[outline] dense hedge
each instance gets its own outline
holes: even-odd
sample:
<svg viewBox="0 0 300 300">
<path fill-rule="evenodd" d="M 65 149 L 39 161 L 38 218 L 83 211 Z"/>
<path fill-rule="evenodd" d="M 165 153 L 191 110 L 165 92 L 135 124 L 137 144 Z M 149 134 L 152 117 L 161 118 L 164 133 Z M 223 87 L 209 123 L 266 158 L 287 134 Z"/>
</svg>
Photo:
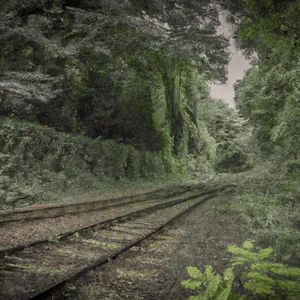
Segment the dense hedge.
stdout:
<svg viewBox="0 0 300 300">
<path fill-rule="evenodd" d="M 0 164 L 1 168 L 0 179 L 0 207 L 15 206 L 26 203 L 43 202 L 55 195 L 73 190 L 84 191 L 98 188 L 104 182 L 144 178 L 152 179 L 166 176 L 175 171 L 170 160 L 157 153 L 152 153 L 144 151 L 137 151 L 133 147 L 115 142 L 98 139 L 94 140 L 83 136 L 58 133 L 54 129 L 6 118 L 1 118 L 0 123 Z"/>
</svg>

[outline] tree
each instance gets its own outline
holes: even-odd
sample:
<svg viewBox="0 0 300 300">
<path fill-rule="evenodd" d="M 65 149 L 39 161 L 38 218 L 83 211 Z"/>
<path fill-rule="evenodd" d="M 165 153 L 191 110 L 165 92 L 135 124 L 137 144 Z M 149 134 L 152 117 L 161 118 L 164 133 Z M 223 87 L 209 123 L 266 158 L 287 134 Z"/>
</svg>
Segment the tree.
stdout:
<svg viewBox="0 0 300 300">
<path fill-rule="evenodd" d="M 216 29 L 219 23 L 217 8 L 207 0 L 196 1 L 170 0 L 159 1 L 119 0 L 112 1 L 102 0 L 67 0 L 63 3 L 59 0 L 44 0 L 44 6 L 35 6 L 36 0 L 26 1 L 15 0 L 13 5 L 5 4 L 4 8 L 19 22 L 11 22 L 8 28 L 5 22 L 0 19 L 0 40 L 4 47 L 0 50 L 3 74 L 10 71 L 38 73 L 43 72 L 42 77 L 55 77 L 59 83 L 55 85 L 59 92 L 52 98 L 33 105 L 30 97 L 24 99 L 18 108 L 12 107 L 7 109 L 7 114 L 13 111 L 19 117 L 24 118 L 30 106 L 31 119 L 60 130 L 75 133 L 81 133 L 94 138 L 101 136 L 106 139 L 113 139 L 123 143 L 128 143 L 140 148 L 155 151 L 171 146 L 173 155 L 184 157 L 199 144 L 199 127 L 196 111 L 191 112 L 191 107 L 196 109 L 197 95 L 187 92 L 191 90 L 206 94 L 205 82 L 197 85 L 196 80 L 198 76 L 205 80 L 213 79 L 226 81 L 226 64 L 228 60 L 227 41 L 224 37 L 216 35 Z M 156 97 L 153 85 L 158 88 L 160 96 Z M 9 103 L 10 95 L 5 95 L 5 101 Z"/>
<path fill-rule="evenodd" d="M 236 20 L 239 25 L 238 31 L 244 48 L 247 48 L 257 52 L 260 57 L 275 58 L 282 54 L 285 55 L 293 54 L 299 51 L 300 47 L 299 40 L 300 18 L 299 20 L 300 6 L 300 0 L 262 0 L 227 1 L 223 1 L 235 16 Z"/>
</svg>

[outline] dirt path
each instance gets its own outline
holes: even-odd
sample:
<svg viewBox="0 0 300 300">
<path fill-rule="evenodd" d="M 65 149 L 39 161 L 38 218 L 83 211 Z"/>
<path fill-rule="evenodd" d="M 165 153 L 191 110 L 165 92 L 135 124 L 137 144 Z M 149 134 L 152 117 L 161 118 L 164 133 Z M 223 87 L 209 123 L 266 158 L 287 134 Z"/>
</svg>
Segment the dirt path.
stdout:
<svg viewBox="0 0 300 300">
<path fill-rule="evenodd" d="M 241 229 L 238 218 L 228 213 L 231 195 L 229 194 L 207 202 L 186 217 L 182 218 L 173 225 L 153 238 L 130 250 L 126 253 L 103 267 L 93 270 L 83 277 L 71 282 L 55 295 L 50 295 L 48 299 L 99 299 L 103 300 L 124 299 L 159 299 L 163 300 L 172 299 L 187 299 L 189 294 L 181 285 L 181 281 L 187 278 L 186 267 L 190 265 L 199 267 L 202 271 L 205 265 L 211 264 L 219 274 L 228 266 L 230 258 L 226 250 L 227 245 L 233 243 L 240 244 L 249 237 L 247 233 Z"/>
</svg>

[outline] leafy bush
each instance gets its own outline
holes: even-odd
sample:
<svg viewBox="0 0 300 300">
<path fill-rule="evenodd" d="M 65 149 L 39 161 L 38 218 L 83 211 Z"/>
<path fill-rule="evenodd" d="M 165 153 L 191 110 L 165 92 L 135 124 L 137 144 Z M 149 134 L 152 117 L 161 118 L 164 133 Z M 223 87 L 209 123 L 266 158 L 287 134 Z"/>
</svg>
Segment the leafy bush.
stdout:
<svg viewBox="0 0 300 300">
<path fill-rule="evenodd" d="M 184 287 L 198 291 L 198 296 L 192 296 L 188 299 L 193 300 L 201 299 L 204 300 L 214 299 L 218 300 L 237 299 L 251 299 L 259 296 L 259 299 L 297 299 L 300 295 L 300 268 L 292 267 L 285 264 L 272 262 L 270 256 L 274 250 L 270 247 L 255 251 L 252 241 L 246 241 L 241 248 L 234 245 L 228 246 L 228 250 L 233 256 L 231 266 L 224 271 L 223 277 L 213 271 L 212 266 L 207 266 L 204 274 L 195 267 L 188 267 L 187 269 L 191 279 L 181 282 Z M 244 287 L 247 291 L 247 295 L 237 295 L 233 290 L 234 273 L 239 267 L 240 278 Z"/>
<path fill-rule="evenodd" d="M 192 279 L 189 279 L 182 282 L 182 285 L 187 288 L 194 290 L 198 290 L 199 294 L 196 296 L 192 296 L 188 299 L 193 300 L 210 300 L 208 299 L 224 300 L 228 299 L 231 292 L 231 288 L 234 277 L 233 269 L 231 267 L 225 270 L 223 278 L 218 274 L 215 273 L 210 265 L 207 265 L 205 271 L 203 275 L 200 270 L 195 267 L 188 267 L 187 270 L 189 274 Z M 205 291 L 200 291 L 202 287 Z"/>
<path fill-rule="evenodd" d="M 173 162 L 162 154 L 143 151 L 138 151 L 132 147 L 112 141 L 106 141 L 99 139 L 94 140 L 80 135 L 73 135 L 57 132 L 53 129 L 11 119 L 3 118 L 0 122 L 0 163 L 1 167 L 0 178 L 0 207 L 6 207 L 51 201 L 61 193 L 67 193 L 71 191 L 78 191 L 82 192 L 97 189 L 106 182 L 145 178 L 149 180 L 155 178 L 165 178 L 171 174 L 175 176 L 178 169 L 175 165 L 170 169 Z"/>
<path fill-rule="evenodd" d="M 254 247 L 253 243 L 249 241 L 244 243 L 242 248 L 233 245 L 228 247 L 229 252 L 234 255 L 232 267 L 241 266 L 244 268 L 242 276 L 244 287 L 254 295 L 266 296 L 270 299 L 295 299 L 296 296 L 300 296 L 300 268 L 291 267 L 285 264 L 279 263 L 275 263 L 268 259 L 273 251 L 271 247 L 260 249 L 257 253 L 253 251 Z"/>
</svg>

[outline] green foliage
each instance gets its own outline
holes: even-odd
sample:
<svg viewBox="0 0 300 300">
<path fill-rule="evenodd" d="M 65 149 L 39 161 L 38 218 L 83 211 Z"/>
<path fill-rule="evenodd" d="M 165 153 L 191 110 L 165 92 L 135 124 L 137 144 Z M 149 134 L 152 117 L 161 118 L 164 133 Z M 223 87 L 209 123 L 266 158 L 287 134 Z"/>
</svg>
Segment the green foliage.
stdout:
<svg viewBox="0 0 300 300">
<path fill-rule="evenodd" d="M 166 177 L 169 173 L 176 177 L 178 170 L 168 158 L 162 155 L 136 150 L 132 147 L 117 143 L 113 141 L 94 140 L 80 135 L 74 136 L 66 134 L 58 133 L 53 129 L 10 119 L 1 119 L 0 142 L 0 163 L 1 167 L 0 182 L 0 207 L 9 207 L 54 200 L 59 194 L 74 191 L 81 192 L 100 188 L 103 183 L 110 181 L 118 181 L 132 179 L 136 180 L 143 178 L 149 179 Z"/>
<path fill-rule="evenodd" d="M 244 287 L 254 295 L 268 296 L 269 299 L 294 299 L 300 294 L 300 268 L 291 267 L 285 264 L 271 262 L 269 258 L 273 251 L 272 247 L 261 249 L 257 252 L 253 251 L 254 246 L 251 242 L 247 241 L 242 248 L 232 245 L 228 247 L 228 251 L 234 255 L 232 267 L 243 266 L 243 275 L 242 275 Z"/>
<path fill-rule="evenodd" d="M 0 27 L 10 29 L 0 31 L 0 39 L 1 76 L 7 76 L 7 71 L 13 71 L 12 79 L 8 78 L 4 85 L 18 86 L 21 108 L 15 106 L 11 100 L 11 89 L 4 88 L 0 91 L 7 104 L 0 109 L 0 114 L 39 123 L 55 129 L 46 128 L 13 120 L 0 120 L 3 124 L 0 140 L 0 161 L 2 168 L 0 184 L 3 191 L 0 198 L 9 205 L 18 205 L 36 201 L 38 197 L 46 198 L 44 191 L 52 191 L 56 185 L 59 190 L 66 192 L 77 184 L 79 188 L 92 188 L 105 179 L 118 180 L 156 177 L 167 174 L 198 177 L 214 171 L 214 167 L 223 171 L 240 171 L 247 160 L 246 145 L 240 136 L 246 136 L 245 124 L 229 109 L 216 104 L 210 99 L 207 81 L 213 78 L 224 81 L 226 77 L 225 65 L 228 59 L 227 42 L 224 37 L 216 34 L 218 23 L 218 11 L 207 1 L 179 1 L 175 4 L 168 1 L 95 1 L 73 2 L 74 8 L 63 10 L 60 1 L 25 1 L 17 0 L 1 6 L 12 10 L 12 14 L 18 18 L 18 23 L 11 22 L 9 26 L 3 20 Z M 50 92 L 42 98 L 34 99 L 26 88 L 32 84 L 31 77 L 25 83 L 23 71 L 30 72 L 37 82 L 37 95 L 46 85 Z M 222 114 L 226 114 L 226 121 L 219 121 Z M 219 117 L 214 118 L 217 110 Z M 235 162 L 234 168 L 229 167 Z"/>
<path fill-rule="evenodd" d="M 216 147 L 214 157 L 214 165 L 217 171 L 222 172 L 241 172 L 251 167 L 252 163 L 251 151 L 254 149 L 250 146 L 252 134 L 252 130 L 247 121 L 238 114 L 238 112 L 228 108 L 224 103 L 217 101 L 210 101 L 201 106 L 202 109 L 201 116 L 204 120 L 209 133 L 215 141 Z"/>
<path fill-rule="evenodd" d="M 299 51 L 299 20 L 300 2 L 297 0 L 287 0 L 283 1 L 273 0 L 263 0 L 225 1 L 222 2 L 229 2 L 229 5 L 232 12 L 239 20 L 239 36 L 242 41 L 244 46 L 257 52 L 263 58 L 268 57 L 276 60 L 279 62 L 278 56 L 285 56 L 295 52 Z"/>
<path fill-rule="evenodd" d="M 223 278 L 214 272 L 211 266 L 207 266 L 203 275 L 199 269 L 192 267 L 188 267 L 187 270 L 191 278 L 181 283 L 185 287 L 197 291 L 197 296 L 192 296 L 188 299 L 217 299 L 221 300 L 232 299 L 252 299 L 252 297 L 263 297 L 263 299 L 296 299 L 300 294 L 300 268 L 291 267 L 282 263 L 275 263 L 271 261 L 270 256 L 274 251 L 271 247 L 260 249 L 257 252 L 252 241 L 246 241 L 241 248 L 235 245 L 228 246 L 228 250 L 233 256 L 231 266 L 224 271 Z M 238 269 L 242 281 L 243 287 L 248 291 L 248 295 L 238 295 L 234 293 L 233 289 L 234 271 Z"/>
<path fill-rule="evenodd" d="M 252 143 L 258 148 L 252 147 L 258 160 L 257 165 L 252 171 L 243 175 L 244 185 L 232 207 L 239 213 L 247 228 L 255 237 L 259 245 L 267 249 L 273 248 L 272 254 L 267 251 L 254 254 L 252 250 L 243 248 L 238 250 L 241 264 L 246 263 L 249 268 L 253 265 L 253 269 L 248 269 L 250 277 L 245 277 L 247 288 L 267 299 L 285 299 L 284 293 L 287 299 L 299 299 L 299 274 L 284 263 L 298 267 L 300 262 L 299 253 L 299 166 L 299 119 L 299 14 L 300 4 L 298 0 L 279 1 L 267 0 L 263 1 L 253 0 L 242 1 L 226 1 L 239 19 L 239 36 L 241 45 L 256 52 L 258 59 L 256 64 L 236 86 L 236 99 L 237 107 L 244 118 L 254 127 Z M 259 253 L 273 258 L 259 259 Z M 256 264 L 249 261 L 250 257 L 257 260 Z M 274 260 L 284 265 L 272 265 Z"/>
<path fill-rule="evenodd" d="M 299 28 L 299 17 L 300 1 L 270 1 L 244 0 L 242 11 L 243 19 L 240 31 L 240 38 L 252 44 L 260 59 L 259 63 L 250 70 L 242 81 L 237 85 L 236 92 L 237 107 L 246 119 L 250 120 L 254 127 L 255 135 L 261 144 L 262 150 L 268 154 L 279 148 L 284 149 L 275 155 L 281 156 L 282 163 L 286 165 L 295 163 L 296 170 L 299 152 L 299 131 L 297 126 L 299 119 L 298 107 L 299 91 Z"/>
<path fill-rule="evenodd" d="M 259 163 L 264 165 L 269 174 L 261 169 L 250 174 L 251 181 L 245 192 L 238 197 L 234 205 L 239 212 L 250 231 L 254 234 L 261 245 L 270 246 L 274 249 L 274 256 L 279 261 L 286 261 L 295 266 L 299 266 L 299 200 L 299 157 L 300 153 L 299 134 L 299 18 L 300 1 L 267 1 L 246 0 L 238 9 L 242 18 L 240 36 L 248 47 L 256 51 L 259 58 L 257 63 L 238 84 L 236 88 L 236 100 L 238 109 L 242 114 L 254 127 L 254 137 L 258 146 L 257 157 L 263 158 Z"/>
<path fill-rule="evenodd" d="M 299 230 L 300 226 L 299 209 L 299 177 L 295 175 L 286 177 L 281 167 L 283 155 L 280 157 L 271 157 L 273 160 L 266 163 L 262 160 L 258 162 L 258 166 L 243 175 L 237 181 L 244 184 L 232 204 L 232 210 L 239 215 L 243 224 L 262 247 L 271 247 L 274 249 L 273 256 L 278 261 L 283 261 L 294 266 L 299 266 L 300 262 L 299 252 L 300 238 Z"/>
<path fill-rule="evenodd" d="M 236 90 L 237 96 L 237 105 L 243 115 L 249 119 L 255 127 L 257 136 L 261 141 L 270 143 L 275 142 L 279 145 L 283 138 L 288 142 L 288 146 L 295 148 L 290 150 L 295 151 L 296 144 L 293 145 L 291 139 L 295 139 L 296 131 L 294 126 L 290 126 L 292 122 L 296 124 L 297 112 L 295 99 L 297 99 L 299 85 L 297 79 L 297 74 L 299 70 L 298 64 L 291 65 L 284 61 L 272 67 L 258 66 L 254 67 L 247 75 L 244 80 L 239 83 Z"/>
<path fill-rule="evenodd" d="M 188 267 L 187 269 L 188 273 L 192 279 L 187 280 L 182 282 L 182 285 L 186 288 L 198 291 L 198 296 L 192 296 L 188 299 L 193 300 L 210 300 L 208 299 L 224 300 L 228 299 L 231 292 L 231 288 L 234 277 L 233 269 L 229 268 L 224 272 L 223 278 L 218 274 L 215 273 L 210 265 L 206 267 L 204 274 L 199 270 L 195 267 Z M 204 291 L 202 292 L 202 288 Z"/>
<path fill-rule="evenodd" d="M 18 0 L 1 6 L 10 8 L 18 15 L 22 16 L 19 27 L 24 29 L 24 35 L 17 32 L 7 35 L 0 33 L 1 48 L 0 52 L 1 69 L 19 72 L 25 70 L 44 72 L 52 76 L 59 76 L 60 87 L 61 92 L 53 99 L 40 105 L 31 102 L 35 115 L 30 118 L 64 132 L 83 134 L 93 138 L 100 137 L 131 145 L 140 149 L 167 153 L 185 161 L 188 155 L 200 152 L 201 144 L 197 114 L 198 93 L 207 94 L 205 82 L 208 78 L 217 78 L 224 81 L 226 76 L 225 67 L 228 57 L 226 50 L 227 43 L 224 37 L 215 35 L 218 22 L 217 10 L 206 1 L 180 1 L 175 6 L 168 1 L 150 3 L 137 1 L 90 1 L 83 3 L 73 3 L 74 9 L 64 11 L 59 0 L 47 1 L 47 4 L 27 1 L 23 2 Z M 21 118 L 28 119 L 24 112 L 11 107 L 5 111 L 6 116 L 12 113 Z M 34 36 L 27 34 L 27 30 L 34 30 L 46 39 L 35 40 Z M 153 85 L 159 86 L 161 92 L 160 97 L 153 98 Z M 205 77 L 198 85 L 197 81 L 198 77 Z M 208 16 L 211 22 L 201 22 Z M 88 10 L 76 11 L 83 6 Z"/>
<path fill-rule="evenodd" d="M 273 246 L 274 254 L 279 261 L 284 260 L 299 267 L 299 232 L 298 228 L 299 202 L 299 175 L 298 177 L 300 148 L 299 139 L 299 102 L 299 62 L 297 45 L 293 45 L 288 51 L 281 45 L 268 42 L 273 48 L 274 56 L 268 52 L 266 57 L 266 52 L 260 48 L 256 48 L 261 59 L 260 63 L 249 71 L 244 79 L 237 85 L 236 92 L 237 106 L 244 117 L 248 119 L 254 127 L 254 135 L 261 150 L 256 153 L 266 161 L 262 162 L 270 171 L 251 174 L 263 180 L 260 185 L 257 180 L 251 184 L 252 190 L 240 196 L 235 204 L 250 231 L 254 233 L 261 244 Z M 287 12 L 283 1 L 277 8 L 282 16 L 283 22 Z M 274 31 L 269 33 L 275 38 L 281 39 L 281 33 Z M 287 2 L 287 6 L 294 5 L 299 1 Z M 269 25 L 263 30 L 262 35 L 270 29 Z M 260 15 L 261 22 L 265 22 Z M 294 30 L 289 28 L 288 33 Z M 273 26 L 279 26 L 275 22 Z M 292 19 L 297 23 L 296 18 Z"/>
</svg>

